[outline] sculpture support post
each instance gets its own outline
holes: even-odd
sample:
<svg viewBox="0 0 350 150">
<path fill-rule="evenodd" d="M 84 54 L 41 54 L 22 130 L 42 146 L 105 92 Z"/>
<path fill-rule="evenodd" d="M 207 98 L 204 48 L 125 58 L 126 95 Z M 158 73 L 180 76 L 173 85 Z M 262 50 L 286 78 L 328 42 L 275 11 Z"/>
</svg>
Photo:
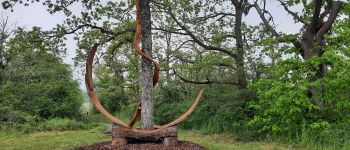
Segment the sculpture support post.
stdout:
<svg viewBox="0 0 350 150">
<path fill-rule="evenodd" d="M 112 141 L 111 145 L 112 149 L 116 149 L 117 148 L 128 144 L 128 142 L 123 133 L 119 132 L 123 130 L 119 130 L 122 128 L 124 128 L 113 123 L 112 126 Z"/>
</svg>

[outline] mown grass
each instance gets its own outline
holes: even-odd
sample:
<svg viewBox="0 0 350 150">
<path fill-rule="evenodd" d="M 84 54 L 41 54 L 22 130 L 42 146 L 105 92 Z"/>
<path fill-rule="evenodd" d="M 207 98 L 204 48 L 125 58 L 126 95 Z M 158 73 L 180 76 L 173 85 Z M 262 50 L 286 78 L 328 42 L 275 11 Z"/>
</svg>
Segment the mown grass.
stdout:
<svg viewBox="0 0 350 150">
<path fill-rule="evenodd" d="M 97 127 L 89 130 L 61 131 L 54 131 L 36 132 L 28 134 L 18 133 L 13 132 L 9 133 L 4 132 L 0 133 L 0 149 L 3 150 L 60 150 L 70 149 L 78 146 L 89 145 L 95 143 L 106 141 L 110 141 L 111 137 L 108 135 L 104 135 L 101 131 L 107 126 L 101 125 Z M 193 142 L 201 145 L 211 150 L 276 150 L 293 149 L 286 145 L 273 143 L 257 142 L 248 142 L 246 143 L 234 141 L 232 137 L 221 135 L 204 135 L 198 132 L 180 130 L 179 139 Z"/>
<path fill-rule="evenodd" d="M 89 130 L 64 131 L 54 131 L 36 132 L 28 134 L 18 133 L 4 133 L 0 134 L 0 150 L 59 150 L 70 149 L 74 147 L 81 146 L 104 141 L 107 141 L 111 139 L 110 136 L 105 135 L 101 133 L 101 130 L 105 128 L 104 126 L 100 126 Z"/>
<path fill-rule="evenodd" d="M 20 130 L 0 130 L 0 150 L 59 150 L 72 149 L 72 148 L 111 140 L 111 136 L 103 134 L 102 132 L 106 127 L 107 120 L 98 115 L 89 115 L 89 118 L 85 118 L 94 124 L 66 119 L 61 119 L 59 118 L 48 120 L 39 124 L 39 125 L 29 132 L 25 132 Z M 197 131 L 179 130 L 179 139 L 193 142 L 203 146 L 211 150 L 289 150 L 296 149 L 300 150 L 317 149 L 335 149 L 330 147 L 320 147 L 316 144 L 311 146 L 306 143 L 302 146 L 299 144 L 281 144 L 281 142 L 274 142 L 274 139 L 270 142 L 264 141 L 266 142 L 245 142 L 235 141 L 236 138 L 228 135 L 218 134 L 205 135 Z M 117 114 L 122 120 L 127 121 L 132 113 L 130 110 L 130 112 Z"/>
</svg>

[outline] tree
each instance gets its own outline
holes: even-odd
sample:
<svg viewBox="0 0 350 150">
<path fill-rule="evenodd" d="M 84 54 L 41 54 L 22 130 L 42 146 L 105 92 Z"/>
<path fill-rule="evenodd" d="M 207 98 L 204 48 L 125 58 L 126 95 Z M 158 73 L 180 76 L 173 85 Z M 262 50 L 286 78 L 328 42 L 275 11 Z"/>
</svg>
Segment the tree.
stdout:
<svg viewBox="0 0 350 150">
<path fill-rule="evenodd" d="M 32 118 L 37 118 L 38 120 L 58 117 L 67 118 L 78 118 L 80 115 L 80 109 L 82 102 L 82 96 L 78 87 L 78 83 L 72 79 L 71 72 L 68 65 L 62 64 L 62 60 L 61 60 L 52 54 L 46 49 L 47 43 L 42 37 L 37 36 L 43 34 L 39 28 L 34 28 L 33 31 L 27 32 L 20 29 L 16 31 L 14 38 L 11 38 L 7 43 L 9 56 L 11 54 L 11 59 L 4 70 L 3 83 L 0 87 L 0 92 L 1 96 L 0 101 L 2 108 L 6 108 L 4 112 L 7 114 L 1 121 L 8 122 L 8 121 L 12 122 L 25 123 L 26 121 L 33 121 Z M 14 118 L 25 118 L 23 119 L 13 119 Z M 7 115 L 9 114 L 16 114 L 14 115 Z M 25 122 L 20 121 L 24 120 Z"/>
<path fill-rule="evenodd" d="M 218 52 L 224 54 L 223 59 L 227 56 L 235 60 L 235 64 L 227 64 L 220 62 L 216 62 L 216 65 L 229 68 L 234 71 L 235 75 L 233 81 L 235 82 L 219 81 L 214 81 L 210 82 L 210 77 L 206 77 L 208 82 L 200 82 L 192 81 L 191 83 L 205 84 L 218 83 L 229 83 L 237 86 L 241 89 L 246 89 L 247 81 L 245 65 L 245 51 L 244 44 L 245 46 L 244 38 L 242 33 L 244 29 L 242 28 L 243 24 L 242 19 L 243 15 L 248 13 L 248 12 L 251 7 L 247 1 L 234 1 L 236 0 L 229 1 L 232 5 L 235 11 L 231 13 L 230 9 L 222 8 L 218 8 L 215 6 L 224 7 L 223 4 L 227 1 L 206 1 L 205 3 L 201 1 L 196 2 L 182 1 L 173 1 L 169 1 L 155 2 L 155 5 L 159 12 L 163 12 L 164 16 L 170 16 L 168 17 L 160 17 L 157 23 L 163 27 L 156 27 L 153 29 L 186 37 L 182 44 L 194 43 L 203 48 L 202 53 L 209 52 Z M 174 21 L 177 26 L 170 28 L 164 23 Z M 231 43 L 235 43 L 236 47 L 230 47 Z M 233 19 L 235 22 L 234 26 L 232 23 Z M 190 80 L 183 80 L 188 82 Z M 178 7 L 175 5 L 181 5 Z M 225 30 L 221 29 L 225 28 Z"/>
<path fill-rule="evenodd" d="M 153 117 L 154 110 L 154 106 L 152 95 L 153 84 L 152 83 L 153 79 L 152 64 L 151 62 L 144 58 L 143 57 L 141 64 L 141 73 L 142 87 L 141 100 L 142 104 L 141 115 L 141 127 L 144 129 L 149 130 L 153 129 L 154 125 L 154 115 Z M 152 21 L 150 9 L 150 1 L 148 0 L 142 0 L 138 2 L 140 3 L 139 4 L 141 16 L 141 22 L 142 28 L 141 26 L 142 31 L 141 35 L 142 49 L 145 54 L 151 57 L 152 57 L 152 40 L 151 23 Z"/>
<path fill-rule="evenodd" d="M 307 61 L 312 59 L 316 57 L 322 57 L 328 41 L 325 40 L 325 36 L 330 33 L 332 27 L 334 23 L 337 18 L 340 11 L 342 2 L 338 1 L 330 1 L 316 0 L 308 3 L 303 1 L 305 15 L 301 16 L 291 10 L 287 7 L 301 2 L 294 2 L 286 3 L 281 0 L 279 1 L 283 7 L 289 14 L 293 16 L 296 21 L 304 24 L 302 33 L 300 36 L 290 35 L 283 36 L 286 38 L 281 38 L 281 35 L 274 30 L 272 26 L 268 24 L 267 20 L 264 15 L 265 10 L 261 10 L 256 1 L 254 5 L 265 25 L 272 34 L 282 42 L 288 42 L 292 43 L 296 50 L 303 59 Z M 310 68 L 313 73 L 308 74 L 309 81 L 314 82 L 324 76 L 326 69 L 326 64 L 321 63 L 316 67 Z M 308 95 L 309 98 L 320 107 L 323 107 L 323 101 L 315 96 L 322 92 L 322 87 L 309 86 L 308 90 L 309 94 Z"/>
<path fill-rule="evenodd" d="M 264 14 L 267 10 L 262 9 L 255 2 L 254 6 L 258 12 L 267 30 L 274 37 L 269 37 L 265 38 L 259 42 L 259 46 L 265 47 L 272 51 L 271 46 L 284 54 L 277 58 L 276 62 L 265 66 L 264 75 L 253 87 L 258 90 L 259 100 L 251 103 L 251 108 L 257 111 L 254 118 L 250 123 L 260 130 L 263 133 L 285 133 L 293 136 L 297 136 L 305 130 L 319 131 L 330 128 L 349 119 L 349 113 L 345 110 L 349 109 L 349 104 L 347 100 L 346 88 L 342 86 L 344 81 L 348 82 L 348 77 L 342 77 L 335 75 L 350 69 L 348 65 L 349 56 L 347 57 L 349 49 L 348 44 L 341 42 L 349 37 L 342 36 L 348 32 L 348 26 L 345 25 L 346 19 L 340 17 L 340 13 L 346 13 L 345 7 L 342 7 L 343 3 L 339 1 L 329 1 L 316 0 L 308 2 L 302 2 L 303 8 L 303 14 L 299 15 L 295 12 L 290 11 L 288 7 L 300 3 L 296 1 L 292 1 L 288 3 L 280 1 L 282 7 L 298 21 L 304 25 L 298 34 L 289 35 L 277 32 L 267 21 Z M 339 88 L 334 87 L 336 84 Z"/>
<path fill-rule="evenodd" d="M 0 22 L 0 83 L 2 82 L 3 70 L 6 66 L 9 60 L 7 53 L 7 48 L 6 44 L 8 41 L 11 35 L 14 33 L 15 29 L 16 28 L 11 28 L 9 22 L 8 16 L 5 14 L 0 14 L 1 15 Z"/>
</svg>

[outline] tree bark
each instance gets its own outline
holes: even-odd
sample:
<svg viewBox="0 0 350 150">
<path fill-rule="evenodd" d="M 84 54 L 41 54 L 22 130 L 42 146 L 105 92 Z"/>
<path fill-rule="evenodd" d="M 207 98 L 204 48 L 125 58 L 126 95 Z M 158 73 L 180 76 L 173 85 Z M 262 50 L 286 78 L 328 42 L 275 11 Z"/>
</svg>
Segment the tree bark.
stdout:
<svg viewBox="0 0 350 150">
<path fill-rule="evenodd" d="M 241 89 L 245 89 L 247 85 L 246 76 L 244 65 L 244 52 L 243 43 L 242 26 L 242 22 L 243 8 L 240 3 L 239 5 L 235 5 L 236 14 L 235 19 L 235 28 L 236 46 L 236 59 L 237 71 L 237 75 L 239 87 Z"/>
<path fill-rule="evenodd" d="M 323 53 L 323 48 L 321 48 L 321 47 L 325 47 L 325 43 L 322 43 L 314 40 L 316 37 L 316 33 L 314 29 L 310 26 L 306 28 L 306 30 L 302 36 L 301 40 L 302 54 L 304 60 L 308 60 L 312 58 L 313 57 L 321 57 Z M 310 86 L 308 89 L 308 96 L 312 102 L 313 102 L 321 108 L 325 107 L 324 106 L 323 101 L 315 96 L 323 91 L 321 87 Z M 314 71 L 317 71 L 316 75 L 309 75 L 309 82 L 314 82 L 323 77 L 324 73 L 325 73 L 324 66 L 323 64 L 320 64 L 319 67 L 314 68 Z M 321 46 L 319 48 L 315 48 L 319 46 Z"/>
<path fill-rule="evenodd" d="M 153 129 L 154 123 L 154 118 L 153 113 L 154 111 L 152 95 L 153 82 L 152 84 L 153 79 L 152 64 L 151 62 L 143 58 L 142 57 L 141 68 L 141 75 L 142 85 L 141 100 L 142 104 L 141 117 L 141 125 L 142 129 L 149 130 Z M 151 23 L 151 19 L 150 4 L 149 6 L 150 1 L 148 0 L 140 0 L 140 4 L 141 19 L 142 29 L 141 36 L 142 48 L 143 52 L 147 54 L 148 56 L 152 57 L 152 44 Z"/>
<path fill-rule="evenodd" d="M 170 76 L 170 63 L 171 47 L 171 37 L 172 37 L 171 33 L 166 33 L 165 37 L 166 41 L 166 48 L 167 46 L 165 54 L 166 56 L 165 55 L 166 67 L 166 84 L 168 85 L 171 79 Z"/>
<path fill-rule="evenodd" d="M 332 26 L 338 15 L 342 3 L 339 1 L 334 2 L 330 12 L 329 11 L 329 16 L 325 22 L 323 20 L 321 12 L 322 6 L 322 0 L 315 0 L 315 7 L 312 18 L 310 24 L 305 25 L 306 29 L 303 34 L 300 42 L 301 46 L 301 54 L 304 60 L 309 60 L 314 57 L 322 57 L 324 50 L 327 45 L 324 36 L 330 32 Z M 318 95 L 322 93 L 323 90 L 322 85 L 319 87 L 313 86 L 309 86 L 308 91 L 308 96 L 312 102 L 313 102 L 322 109 L 324 108 L 324 104 L 322 100 Z M 320 64 L 312 69 L 317 73 L 314 75 L 309 75 L 309 82 L 314 82 L 324 77 L 325 71 L 325 64 Z"/>
</svg>

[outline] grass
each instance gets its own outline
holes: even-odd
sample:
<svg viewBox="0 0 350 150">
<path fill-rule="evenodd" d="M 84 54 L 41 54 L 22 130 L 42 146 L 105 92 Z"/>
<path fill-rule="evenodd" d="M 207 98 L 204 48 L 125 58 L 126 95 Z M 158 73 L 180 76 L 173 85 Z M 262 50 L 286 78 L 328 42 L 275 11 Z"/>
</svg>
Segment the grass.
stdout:
<svg viewBox="0 0 350 150">
<path fill-rule="evenodd" d="M 0 150 L 24 150 L 22 149 L 31 150 L 61 150 L 68 149 L 79 146 L 88 145 L 95 143 L 106 141 L 110 141 L 111 137 L 107 135 L 102 134 L 101 132 L 105 127 L 105 125 L 101 125 L 97 127 L 89 130 L 61 131 L 57 131 L 37 132 L 29 134 L 14 133 L 10 133 L 0 132 Z M 232 137 L 221 135 L 204 135 L 198 132 L 180 130 L 179 137 L 180 140 L 185 140 L 197 143 L 211 150 L 276 150 L 294 149 L 289 146 L 281 144 L 274 143 L 258 142 L 246 142 L 246 143 L 234 141 Z"/>
<path fill-rule="evenodd" d="M 110 136 L 105 135 L 100 132 L 105 126 L 100 126 L 93 129 L 88 130 L 66 131 L 59 131 L 37 132 L 29 134 L 13 133 L 4 133 L 0 134 L 0 150 L 57 150 L 62 150 L 71 148 L 79 146 L 88 145 L 94 143 L 110 140 Z"/>
<path fill-rule="evenodd" d="M 63 119 L 55 119 L 44 122 L 45 128 L 53 130 L 32 133 L 28 133 L 9 131 L 0 131 L 0 150 L 61 150 L 72 149 L 72 148 L 91 144 L 111 140 L 111 136 L 103 134 L 101 131 L 106 128 L 105 124 L 106 120 L 101 117 L 94 115 L 90 115 L 92 122 L 99 122 L 99 126 L 92 128 L 68 128 L 69 122 Z M 299 149 L 306 149 L 300 147 L 298 148 L 294 146 L 275 143 L 273 142 L 240 142 L 233 140 L 235 138 L 225 135 L 204 135 L 195 131 L 191 131 L 179 130 L 179 139 L 193 142 L 201 145 L 211 150 L 276 150 Z M 122 114 L 117 115 L 124 120 L 128 120 L 129 114 L 126 113 Z M 65 131 L 68 129 L 73 129 L 75 130 Z M 90 107 L 86 103 L 86 108 Z"/>
<path fill-rule="evenodd" d="M 70 126 L 70 122 L 63 119 L 56 119 L 50 120 L 44 123 L 46 129 L 51 129 L 53 130 L 29 133 L 25 133 L 17 131 L 8 131 L 0 130 L 0 150 L 61 150 L 72 149 L 72 148 L 91 144 L 111 140 L 111 136 L 103 134 L 101 131 L 106 128 L 105 124 L 106 120 L 96 115 L 89 115 L 92 122 L 98 122 L 100 125 L 90 128 L 74 128 Z M 234 138 L 227 135 L 204 135 L 199 132 L 191 131 L 179 130 L 179 139 L 193 142 L 201 145 L 211 150 L 276 150 L 299 149 L 308 149 L 304 147 L 297 147 L 293 145 L 280 144 L 275 142 L 243 142 L 235 141 Z M 121 114 L 117 115 L 124 120 L 130 117 L 128 113 Z M 85 108 L 87 109 L 90 105 L 86 104 Z"/>
<path fill-rule="evenodd" d="M 179 135 L 180 140 L 184 140 L 193 142 L 201 145 L 209 149 L 210 150 L 282 150 L 293 149 L 296 147 L 289 146 L 282 144 L 266 142 L 240 142 L 233 140 L 233 138 L 229 136 L 223 135 L 204 135 L 198 132 L 190 131 L 181 131 Z"/>
</svg>

